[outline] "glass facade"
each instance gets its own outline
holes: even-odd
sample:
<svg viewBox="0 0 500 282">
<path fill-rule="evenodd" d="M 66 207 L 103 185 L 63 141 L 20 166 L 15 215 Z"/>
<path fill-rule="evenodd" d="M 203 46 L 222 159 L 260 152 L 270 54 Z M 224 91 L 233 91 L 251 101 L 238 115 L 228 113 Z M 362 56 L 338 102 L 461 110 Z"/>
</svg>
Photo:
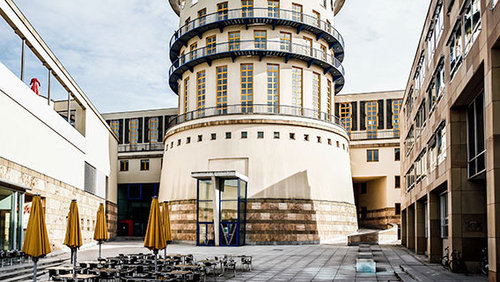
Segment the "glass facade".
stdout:
<svg viewBox="0 0 500 282">
<path fill-rule="evenodd" d="M 6 250 L 21 249 L 23 240 L 24 229 L 27 225 L 27 220 L 29 217 L 29 213 L 31 200 L 26 201 L 29 206 L 25 206 L 25 193 L 23 193 L 0 187 L 0 250 Z M 24 212 L 27 215 L 23 216 Z M 26 220 L 22 221 L 24 217 Z"/>
</svg>

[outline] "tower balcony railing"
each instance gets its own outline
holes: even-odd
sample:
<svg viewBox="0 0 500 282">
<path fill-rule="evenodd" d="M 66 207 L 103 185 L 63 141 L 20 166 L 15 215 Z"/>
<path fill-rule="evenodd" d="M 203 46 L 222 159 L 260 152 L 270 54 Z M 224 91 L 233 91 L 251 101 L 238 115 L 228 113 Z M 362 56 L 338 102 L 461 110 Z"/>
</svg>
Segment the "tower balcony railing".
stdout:
<svg viewBox="0 0 500 282">
<path fill-rule="evenodd" d="M 213 107 L 204 108 L 188 112 L 177 116 L 172 119 L 169 124 L 169 128 L 186 122 L 210 117 L 234 115 L 273 115 L 297 117 L 318 120 L 331 124 L 337 125 L 338 126 L 345 130 L 343 121 L 339 118 L 331 114 L 317 110 L 304 108 L 296 106 L 265 104 L 250 104 L 224 105 Z"/>
<path fill-rule="evenodd" d="M 386 130 L 377 130 L 371 131 L 367 130 L 359 131 L 353 131 L 348 133 L 350 137 L 351 141 L 376 140 L 374 139 L 399 139 L 400 137 L 400 130 L 398 129 L 388 129 Z"/>
<path fill-rule="evenodd" d="M 234 25 L 248 25 L 257 23 L 270 24 L 274 27 L 278 25 L 283 26 L 289 26 L 298 30 L 296 32 L 307 31 L 315 35 L 317 40 L 323 39 L 329 44 L 329 48 L 333 49 L 336 57 L 343 62 L 344 52 L 344 40 L 340 33 L 330 23 L 315 16 L 304 14 L 303 12 L 281 9 L 259 8 L 241 8 L 222 11 L 204 15 L 188 22 L 176 31 L 170 41 L 170 55 L 171 61 L 176 60 L 180 53 L 181 46 L 186 46 L 188 41 L 193 37 L 198 36 L 201 40 L 203 32 L 216 28 L 222 29 L 227 26 Z"/>
<path fill-rule="evenodd" d="M 291 59 L 298 59 L 306 62 L 309 68 L 313 64 L 323 68 L 325 74 L 330 73 L 335 83 L 335 93 L 337 93 L 344 87 L 344 69 L 340 61 L 328 52 L 320 49 L 312 48 L 308 45 L 292 43 L 285 41 L 255 40 L 249 40 L 245 41 L 235 41 L 213 44 L 196 49 L 179 57 L 172 65 L 169 72 L 169 84 L 176 94 L 178 90 L 178 84 L 177 82 L 185 71 L 193 71 L 193 67 L 206 62 L 210 66 L 213 60 L 229 57 L 234 60 L 239 56 L 259 56 L 260 59 L 265 56 L 284 57 L 286 63 Z"/>
</svg>

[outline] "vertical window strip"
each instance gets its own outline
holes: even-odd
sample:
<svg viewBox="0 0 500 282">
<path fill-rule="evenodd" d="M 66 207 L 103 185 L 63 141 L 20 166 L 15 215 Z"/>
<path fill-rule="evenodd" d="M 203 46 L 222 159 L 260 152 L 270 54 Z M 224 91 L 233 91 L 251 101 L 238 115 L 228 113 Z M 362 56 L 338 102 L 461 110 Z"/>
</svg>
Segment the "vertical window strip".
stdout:
<svg viewBox="0 0 500 282">
<path fill-rule="evenodd" d="M 131 150 L 135 150 L 138 142 L 139 133 L 138 129 L 139 121 L 138 119 L 130 119 L 129 122 L 129 141 L 131 148 Z"/>
<path fill-rule="evenodd" d="M 149 137 L 150 143 L 157 143 L 158 139 L 159 131 L 158 132 L 159 126 L 159 121 L 158 117 L 154 117 L 149 119 Z"/>
<path fill-rule="evenodd" d="M 113 120 L 110 122 L 110 126 L 113 132 L 119 137 L 120 137 L 119 130 L 119 128 L 120 120 Z"/>
<path fill-rule="evenodd" d="M 321 80 L 320 74 L 316 73 L 313 73 L 313 109 L 317 118 L 321 118 L 321 83 L 320 78 Z"/>
<path fill-rule="evenodd" d="M 243 113 L 249 113 L 253 111 L 253 64 L 241 64 L 240 68 L 241 82 L 241 105 Z"/>
<path fill-rule="evenodd" d="M 197 73 L 197 110 L 200 115 L 204 114 L 205 105 L 206 87 L 206 73 L 205 71 L 201 71 Z"/>
<path fill-rule="evenodd" d="M 299 22 L 303 22 L 303 9 L 302 5 L 294 3 L 292 3 L 292 19 L 295 21 Z"/>
<path fill-rule="evenodd" d="M 332 119 L 332 84 L 330 80 L 327 80 L 327 120 L 331 121 Z"/>
<path fill-rule="evenodd" d="M 216 68 L 217 82 L 216 97 L 217 101 L 216 102 L 219 115 L 220 114 L 226 114 L 227 112 L 227 91 L 228 73 L 228 69 L 227 65 L 225 66 L 221 66 Z"/>
<path fill-rule="evenodd" d="M 227 20 L 228 18 L 228 2 L 217 3 L 217 12 L 218 20 Z"/>
<path fill-rule="evenodd" d="M 400 126 L 399 128 L 400 112 L 402 103 L 402 99 L 392 100 L 392 113 L 393 121 L 392 119 L 393 127 L 394 137 L 399 137 L 400 135 Z"/>
<path fill-rule="evenodd" d="M 290 52 L 291 50 L 291 33 L 285 32 L 281 32 L 280 35 L 280 48 L 281 50 Z"/>
<path fill-rule="evenodd" d="M 374 139 L 377 137 L 378 117 L 378 109 L 377 111 L 378 106 L 377 101 L 368 101 L 370 102 L 366 102 L 366 124 L 367 138 L 370 139 Z"/>
<path fill-rule="evenodd" d="M 184 113 L 187 113 L 189 110 L 189 77 L 186 77 L 184 80 Z"/>
<path fill-rule="evenodd" d="M 190 45 L 190 60 L 193 60 L 197 58 L 197 42 L 196 42 Z"/>
<path fill-rule="evenodd" d="M 350 134 L 352 126 L 352 121 L 351 114 L 352 112 L 351 107 L 351 103 L 347 102 L 348 103 L 341 103 L 340 106 L 340 117 L 348 134 Z"/>
<path fill-rule="evenodd" d="M 267 64 L 267 98 L 268 112 L 277 113 L 279 112 L 279 65 L 271 64 Z"/>
<path fill-rule="evenodd" d="M 279 16 L 279 1 L 277 0 L 268 0 L 268 17 L 274 18 L 278 18 Z"/>
<path fill-rule="evenodd" d="M 292 100 L 292 104 L 294 107 L 294 113 L 297 115 L 302 115 L 303 113 L 303 69 L 295 67 L 293 67 L 292 72 L 292 87 L 293 93 Z"/>
<path fill-rule="evenodd" d="M 205 25 L 206 21 L 206 8 L 203 9 L 199 11 L 198 12 L 199 25 L 202 26 L 200 25 Z"/>
</svg>

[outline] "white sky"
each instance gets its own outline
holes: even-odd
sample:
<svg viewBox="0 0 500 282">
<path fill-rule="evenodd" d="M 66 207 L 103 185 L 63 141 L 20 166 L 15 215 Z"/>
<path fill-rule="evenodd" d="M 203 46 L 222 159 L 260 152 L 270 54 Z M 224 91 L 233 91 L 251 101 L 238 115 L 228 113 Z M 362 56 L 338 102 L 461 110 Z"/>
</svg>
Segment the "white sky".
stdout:
<svg viewBox="0 0 500 282">
<path fill-rule="evenodd" d="M 170 64 L 168 53 L 168 43 L 178 24 L 178 19 L 166 0 L 19 0 L 14 0 L 21 10 L 99 110 L 105 112 L 171 107 L 177 106 L 177 97 L 168 87 L 168 71 Z M 342 93 L 351 93 L 403 89 L 406 83 L 430 0 L 346 0 L 345 6 L 336 19 L 336 27 L 346 40 L 346 52 L 344 64 L 346 72 L 346 84 Z M 20 42 L 3 20 L 0 23 L 0 61 L 17 74 L 19 70 Z M 42 93 L 46 82 L 46 72 L 32 55 L 28 55 L 26 81 L 36 76 L 42 83 Z M 62 91 L 57 98 L 65 98 Z M 56 88 L 52 93 L 59 93 Z"/>
</svg>

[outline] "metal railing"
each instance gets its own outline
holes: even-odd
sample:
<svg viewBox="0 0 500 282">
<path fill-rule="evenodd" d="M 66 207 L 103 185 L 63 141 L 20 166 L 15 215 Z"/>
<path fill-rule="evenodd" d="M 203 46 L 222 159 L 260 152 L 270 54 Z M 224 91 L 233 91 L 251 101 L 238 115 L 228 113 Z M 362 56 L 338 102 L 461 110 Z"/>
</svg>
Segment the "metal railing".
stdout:
<svg viewBox="0 0 500 282">
<path fill-rule="evenodd" d="M 327 51 L 326 52 L 320 49 L 312 48 L 308 45 L 272 40 L 247 40 L 243 41 L 235 41 L 213 44 L 199 48 L 181 56 L 177 60 L 173 62 L 169 72 L 170 76 L 180 67 L 192 61 L 211 56 L 225 54 L 229 57 L 232 53 L 249 51 L 261 51 L 282 52 L 283 55 L 288 54 L 293 57 L 302 56 L 323 62 L 337 69 L 340 75 L 344 76 L 345 72 L 341 62 Z"/>
<path fill-rule="evenodd" d="M 229 105 L 217 107 L 211 107 L 188 112 L 177 116 L 172 119 L 169 124 L 169 128 L 185 122 L 209 117 L 229 115 L 275 115 L 301 117 L 318 120 L 337 125 L 344 129 L 344 124 L 340 119 L 332 114 L 330 115 L 327 113 L 312 109 L 306 109 L 294 106 L 258 104 L 250 104 L 244 105 L 239 104 L 235 105 Z"/>
<path fill-rule="evenodd" d="M 164 144 L 160 142 L 158 143 L 151 143 L 131 144 L 119 144 L 118 147 L 118 152 L 129 152 L 150 151 L 162 151 L 164 148 Z"/>
<path fill-rule="evenodd" d="M 394 129 L 390 129 L 392 130 L 388 130 L 366 131 L 353 131 L 349 133 L 349 134 L 351 141 L 367 140 L 384 139 L 399 139 L 400 135 L 400 130 Z"/>
<path fill-rule="evenodd" d="M 299 12 L 282 9 L 260 8 L 242 8 L 238 9 L 234 9 L 218 12 L 211 13 L 200 17 L 190 21 L 178 29 L 174 34 L 170 41 L 170 48 L 183 34 L 209 24 L 236 19 L 273 19 L 290 21 L 311 26 L 330 34 L 344 47 L 344 39 L 336 29 L 329 23 L 316 17 Z"/>
</svg>

